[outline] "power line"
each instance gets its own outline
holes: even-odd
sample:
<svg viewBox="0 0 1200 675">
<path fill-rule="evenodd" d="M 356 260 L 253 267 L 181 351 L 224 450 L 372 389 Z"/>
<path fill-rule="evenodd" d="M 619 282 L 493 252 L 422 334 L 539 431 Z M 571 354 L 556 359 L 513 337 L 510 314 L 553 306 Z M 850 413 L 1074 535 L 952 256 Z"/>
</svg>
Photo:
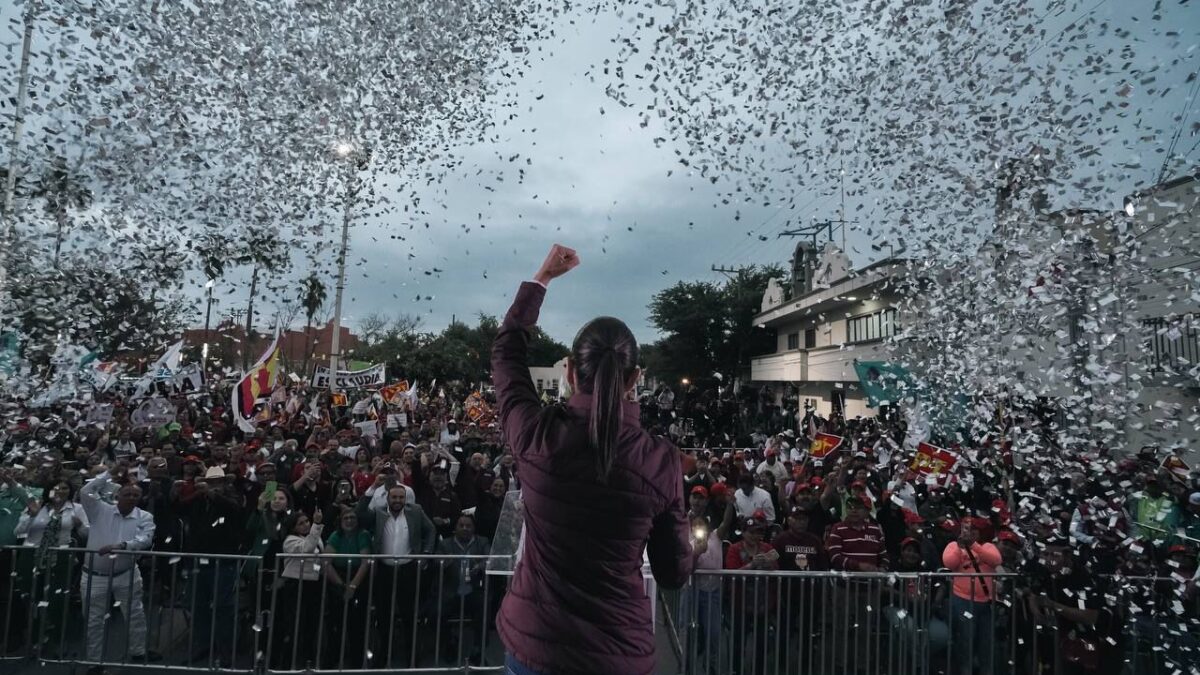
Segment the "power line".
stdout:
<svg viewBox="0 0 1200 675">
<path fill-rule="evenodd" d="M 1162 183 L 1164 179 L 1171 159 L 1182 133 L 1185 124 L 1189 116 L 1189 111 L 1191 106 L 1195 99 L 1197 92 L 1200 87 L 1200 77 L 1193 72 L 1194 82 L 1188 97 L 1185 100 L 1184 107 L 1180 114 L 1180 118 L 1165 155 L 1164 159 L 1157 177 L 1153 182 L 1154 185 Z"/>
</svg>

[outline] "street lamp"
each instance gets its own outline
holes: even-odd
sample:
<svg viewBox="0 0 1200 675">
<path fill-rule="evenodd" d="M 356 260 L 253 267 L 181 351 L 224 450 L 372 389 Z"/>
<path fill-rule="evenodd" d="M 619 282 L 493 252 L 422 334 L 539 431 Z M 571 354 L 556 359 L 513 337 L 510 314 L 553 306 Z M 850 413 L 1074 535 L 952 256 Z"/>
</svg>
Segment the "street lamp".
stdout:
<svg viewBox="0 0 1200 675">
<path fill-rule="evenodd" d="M 204 338 L 204 342 L 202 348 L 202 357 L 201 368 L 204 372 L 209 350 L 211 309 L 213 301 L 213 288 L 216 280 L 210 279 L 204 284 L 207 292 L 207 301 Z"/>
<path fill-rule="evenodd" d="M 352 216 L 353 198 L 355 193 L 356 165 L 358 149 L 354 143 L 347 141 L 339 141 L 333 147 L 333 154 L 336 159 L 347 162 L 345 204 L 341 236 L 341 242 L 337 261 L 338 267 L 330 353 L 330 394 L 337 391 L 336 377 L 340 355 L 340 332 L 343 294 L 345 283 L 345 267 L 348 245 L 348 230 Z"/>
<path fill-rule="evenodd" d="M 685 385 L 685 386 L 689 384 L 690 383 L 688 377 L 687 379 L 686 377 L 681 379 L 681 384 Z"/>
</svg>

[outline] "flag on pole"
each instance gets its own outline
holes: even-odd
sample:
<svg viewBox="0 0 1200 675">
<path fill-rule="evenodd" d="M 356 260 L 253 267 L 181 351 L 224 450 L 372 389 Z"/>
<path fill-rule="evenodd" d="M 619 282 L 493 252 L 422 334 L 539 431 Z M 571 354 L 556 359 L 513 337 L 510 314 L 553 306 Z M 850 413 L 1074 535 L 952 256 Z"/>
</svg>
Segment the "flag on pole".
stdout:
<svg viewBox="0 0 1200 675">
<path fill-rule="evenodd" d="M 132 398 L 139 398 L 147 396 L 155 387 L 158 382 L 173 382 L 177 370 L 180 362 L 184 342 L 180 340 L 169 347 L 164 353 L 135 384 Z"/>
<path fill-rule="evenodd" d="M 896 364 L 882 361 L 861 361 L 855 360 L 854 367 L 859 379 L 860 386 L 867 398 L 868 407 L 877 407 L 881 405 L 895 405 L 916 390 L 911 374 L 904 368 Z"/>
<path fill-rule="evenodd" d="M 818 432 L 815 436 L 810 445 L 809 451 L 810 455 L 813 459 L 824 459 L 834 453 L 844 441 L 844 437 L 822 432 Z"/>
<path fill-rule="evenodd" d="M 280 353 L 279 334 L 277 330 L 274 340 L 256 363 L 248 371 L 233 389 L 231 396 L 231 406 L 237 426 L 247 433 L 253 433 L 256 426 L 256 407 L 271 396 L 278 381 Z"/>
<path fill-rule="evenodd" d="M 910 466 L 910 470 L 921 476 L 938 483 L 944 485 L 952 475 L 959 458 L 957 454 L 943 448 L 938 447 L 926 442 L 920 442 L 916 454 Z"/>
<path fill-rule="evenodd" d="M 178 392 L 185 394 L 199 392 L 204 389 L 205 380 L 205 376 L 203 371 L 198 363 L 192 363 L 179 369 L 175 374 L 173 381 L 175 387 Z"/>
</svg>

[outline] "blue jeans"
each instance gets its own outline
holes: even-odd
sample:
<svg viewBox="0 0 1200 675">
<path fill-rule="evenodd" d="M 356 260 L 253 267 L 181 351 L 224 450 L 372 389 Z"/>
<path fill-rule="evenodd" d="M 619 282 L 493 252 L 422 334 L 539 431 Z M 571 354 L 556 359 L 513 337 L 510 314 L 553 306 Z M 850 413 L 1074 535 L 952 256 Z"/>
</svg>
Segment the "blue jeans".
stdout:
<svg viewBox="0 0 1200 675">
<path fill-rule="evenodd" d="M 964 675 L 971 675 L 974 663 L 978 663 L 980 675 L 991 675 L 993 671 L 993 605 L 989 602 L 974 602 L 952 595 L 950 599 L 950 649 L 954 666 L 954 672 Z"/>
<path fill-rule="evenodd" d="M 511 654 L 505 653 L 505 675 L 547 675 L 526 666 L 518 661 L 511 655 Z"/>
</svg>

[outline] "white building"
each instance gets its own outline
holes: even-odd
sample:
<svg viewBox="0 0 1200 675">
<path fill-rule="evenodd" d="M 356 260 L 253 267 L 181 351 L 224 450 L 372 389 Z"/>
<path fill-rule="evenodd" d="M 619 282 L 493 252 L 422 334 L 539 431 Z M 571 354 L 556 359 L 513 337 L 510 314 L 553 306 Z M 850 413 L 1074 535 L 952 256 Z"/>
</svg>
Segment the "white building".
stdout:
<svg viewBox="0 0 1200 675">
<path fill-rule="evenodd" d="M 551 398 L 557 398 L 559 394 L 560 380 L 565 383 L 567 357 L 564 357 L 551 366 L 533 366 L 529 368 L 531 378 L 539 395 L 547 392 Z"/>
<path fill-rule="evenodd" d="M 1137 391 L 1137 415 L 1131 415 L 1126 427 L 1128 443 L 1134 449 L 1147 443 L 1169 447 L 1180 444 L 1190 449 L 1193 467 L 1198 462 L 1200 414 L 1200 325 L 1200 206 L 1200 172 L 1199 168 L 1189 175 L 1140 191 L 1126 198 L 1126 212 L 1131 216 L 1136 239 L 1139 243 L 1140 274 L 1130 312 L 1142 328 L 1139 345 L 1126 340 L 1126 347 L 1140 356 L 1131 360 L 1130 378 Z"/>
<path fill-rule="evenodd" d="M 800 405 L 810 405 L 825 417 L 838 412 L 848 417 L 873 415 L 859 387 L 854 360 L 888 360 L 882 343 L 895 334 L 900 321 L 898 284 L 905 270 L 904 260 L 891 258 L 852 272 L 848 257 L 830 243 L 820 251 L 808 241 L 797 245 L 792 264 L 792 281 L 789 294 L 773 279 L 764 295 L 762 311 L 754 317 L 753 325 L 773 329 L 778 337 L 775 353 L 750 360 L 752 383 L 771 385 L 778 399 L 786 385 L 795 386 Z"/>
</svg>

